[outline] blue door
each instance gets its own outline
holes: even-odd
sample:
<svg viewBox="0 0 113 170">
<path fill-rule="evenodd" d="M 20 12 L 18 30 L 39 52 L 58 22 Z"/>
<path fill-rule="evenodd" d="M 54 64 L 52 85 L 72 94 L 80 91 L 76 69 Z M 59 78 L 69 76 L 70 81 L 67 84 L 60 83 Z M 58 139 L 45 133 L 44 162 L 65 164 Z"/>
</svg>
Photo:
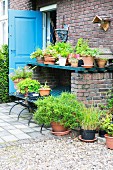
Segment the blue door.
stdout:
<svg viewBox="0 0 113 170">
<path fill-rule="evenodd" d="M 16 69 L 18 67 L 23 67 L 28 63 L 33 62 L 31 63 L 36 62 L 36 60 L 30 59 L 30 54 L 34 51 L 39 47 L 42 48 L 42 13 L 37 11 L 32 11 L 14 10 L 9 10 L 9 73 L 12 72 L 12 68 Z M 13 82 L 9 79 L 9 93 L 11 93 L 15 91 Z"/>
</svg>

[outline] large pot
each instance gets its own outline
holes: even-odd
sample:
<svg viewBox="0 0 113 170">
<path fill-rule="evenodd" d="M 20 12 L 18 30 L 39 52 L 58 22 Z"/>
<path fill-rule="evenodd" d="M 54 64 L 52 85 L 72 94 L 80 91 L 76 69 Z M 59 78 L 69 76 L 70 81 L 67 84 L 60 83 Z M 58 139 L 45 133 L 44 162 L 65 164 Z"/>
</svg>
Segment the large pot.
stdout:
<svg viewBox="0 0 113 170">
<path fill-rule="evenodd" d="M 90 56 L 82 56 L 82 59 L 84 63 L 84 65 L 89 65 L 93 67 L 94 63 L 94 57 Z"/>
<path fill-rule="evenodd" d="M 108 147 L 106 148 L 113 149 L 113 137 L 108 136 L 108 134 L 105 134 L 106 141 L 106 145 Z"/>
</svg>

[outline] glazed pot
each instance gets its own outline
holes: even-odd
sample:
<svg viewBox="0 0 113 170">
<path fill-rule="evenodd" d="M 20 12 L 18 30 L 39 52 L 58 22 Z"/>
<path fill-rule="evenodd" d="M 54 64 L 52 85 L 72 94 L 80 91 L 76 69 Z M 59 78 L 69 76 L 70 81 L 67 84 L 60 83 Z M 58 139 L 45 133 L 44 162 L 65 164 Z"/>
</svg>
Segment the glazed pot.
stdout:
<svg viewBox="0 0 113 170">
<path fill-rule="evenodd" d="M 95 138 L 95 130 L 87 130 L 81 129 L 81 133 L 82 139 L 87 140 L 94 140 Z"/>
</svg>

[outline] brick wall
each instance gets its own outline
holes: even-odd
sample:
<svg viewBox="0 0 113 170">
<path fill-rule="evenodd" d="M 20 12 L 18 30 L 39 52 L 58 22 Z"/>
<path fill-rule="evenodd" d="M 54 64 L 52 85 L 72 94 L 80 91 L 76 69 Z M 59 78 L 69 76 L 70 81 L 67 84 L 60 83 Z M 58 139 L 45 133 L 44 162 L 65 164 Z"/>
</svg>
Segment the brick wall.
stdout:
<svg viewBox="0 0 113 170">
<path fill-rule="evenodd" d="M 32 3 L 32 0 L 10 0 L 10 4 L 9 7 L 10 9 L 21 10 L 32 10 L 34 7 L 34 3 Z"/>
<path fill-rule="evenodd" d="M 61 87 L 61 85 L 66 86 L 71 86 L 71 72 L 66 70 L 55 69 L 51 68 L 39 67 L 37 67 L 34 72 L 34 76 L 33 78 L 38 80 L 41 84 L 44 84 L 46 80 L 47 81 L 49 86 L 52 88 L 53 88 L 60 85 Z"/>
<path fill-rule="evenodd" d="M 98 106 L 100 104 L 106 104 L 107 102 L 107 92 L 111 89 L 113 88 L 113 73 L 86 73 L 88 74 L 80 73 L 72 73 L 71 76 L 71 92 L 77 95 L 78 100 L 85 102 L 83 103 L 89 106 L 90 105 L 94 104 L 94 106 Z"/>
<path fill-rule="evenodd" d="M 82 37 L 85 38 L 89 39 L 90 45 L 93 47 L 99 47 L 100 45 L 104 47 L 109 47 L 113 52 L 113 21 L 111 21 L 110 26 L 110 27 L 107 32 L 99 28 L 98 24 L 93 24 L 92 22 L 93 18 L 97 15 L 106 15 L 112 18 L 113 18 L 113 0 L 58 0 L 56 1 L 50 0 L 44 1 L 46 0 L 41 0 L 37 1 L 37 7 L 40 7 L 48 5 L 55 3 L 57 3 L 57 28 L 61 28 L 63 20 L 63 14 L 65 17 L 65 24 L 68 24 L 69 26 L 69 39 L 68 39 L 74 46 L 76 43 L 78 38 Z"/>
</svg>

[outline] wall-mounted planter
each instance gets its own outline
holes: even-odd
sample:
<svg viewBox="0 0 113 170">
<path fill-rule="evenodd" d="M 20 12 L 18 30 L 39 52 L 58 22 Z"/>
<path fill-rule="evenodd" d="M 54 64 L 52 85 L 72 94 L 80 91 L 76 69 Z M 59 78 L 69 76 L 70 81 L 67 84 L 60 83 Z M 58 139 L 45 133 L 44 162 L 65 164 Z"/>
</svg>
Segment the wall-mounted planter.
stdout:
<svg viewBox="0 0 113 170">
<path fill-rule="evenodd" d="M 55 29 L 56 32 L 59 38 L 62 42 L 66 42 L 68 38 L 68 29 L 62 28 L 60 29 Z"/>
</svg>

